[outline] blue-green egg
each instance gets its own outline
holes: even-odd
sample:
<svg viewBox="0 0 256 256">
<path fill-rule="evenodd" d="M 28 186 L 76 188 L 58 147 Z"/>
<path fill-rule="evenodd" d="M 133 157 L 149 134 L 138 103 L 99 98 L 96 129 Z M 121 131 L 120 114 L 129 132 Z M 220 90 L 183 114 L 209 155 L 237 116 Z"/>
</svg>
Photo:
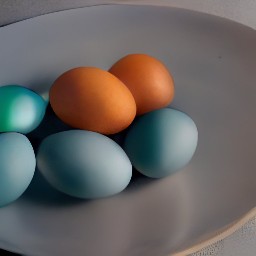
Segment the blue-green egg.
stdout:
<svg viewBox="0 0 256 256">
<path fill-rule="evenodd" d="M 198 140 L 198 130 L 193 120 L 189 116 L 184 113 L 173 109 L 165 108 L 163 109 L 157 110 L 144 115 L 138 118 L 129 130 L 125 139 L 124 148 L 132 163 L 137 170 L 148 177 L 157 178 L 165 177 L 184 167 L 191 159 L 196 149 Z"/>
<path fill-rule="evenodd" d="M 37 162 L 38 168 L 49 183 L 58 190 L 71 196 L 87 199 L 99 198 L 113 195 L 120 192 L 129 184 L 132 174 L 132 166 L 130 161 L 123 149 L 116 143 L 107 137 L 98 133 L 82 130 L 70 130 L 51 135 L 44 139 L 39 148 L 37 156 Z"/>
<path fill-rule="evenodd" d="M 6 133 L 0 134 L 0 207 L 8 204 L 20 197 L 29 185 L 33 177 L 35 169 L 36 163 L 35 155 L 31 144 L 27 137 L 21 134 L 12 132 L 10 133 Z"/>
<path fill-rule="evenodd" d="M 0 87 L 0 132 L 19 132 L 25 134 L 29 133 L 33 130 L 39 125 L 42 120 L 44 116 L 46 107 L 46 103 L 41 96 L 30 90 L 24 87 L 15 85 L 8 85 Z"/>
</svg>

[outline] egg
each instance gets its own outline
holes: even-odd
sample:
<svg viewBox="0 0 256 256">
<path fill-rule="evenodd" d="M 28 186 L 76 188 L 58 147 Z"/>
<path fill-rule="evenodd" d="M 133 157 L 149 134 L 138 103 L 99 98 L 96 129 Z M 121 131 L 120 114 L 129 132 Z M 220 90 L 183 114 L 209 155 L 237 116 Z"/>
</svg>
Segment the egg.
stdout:
<svg viewBox="0 0 256 256">
<path fill-rule="evenodd" d="M 35 156 L 32 146 L 27 137 L 19 133 L 9 132 L 11 133 L 4 133 L 0 134 L 0 207 L 8 204 L 14 201 L 22 195 L 29 185 L 33 177 L 35 170 L 36 163 Z"/>
<path fill-rule="evenodd" d="M 89 199 L 105 197 L 113 195 L 122 191 L 129 184 L 132 174 L 132 166 L 129 159 L 121 147 L 116 143 L 104 135 L 95 132 L 80 130 L 70 130 L 51 135 L 45 139 L 43 141 L 39 148 L 37 159 L 38 168 L 49 183 L 58 190 L 68 195 L 80 198 Z"/>
<path fill-rule="evenodd" d="M 137 170 L 148 177 L 157 178 L 165 177 L 184 167 L 191 159 L 196 149 L 198 140 L 198 130 L 193 120 L 186 114 L 174 109 L 165 108 L 163 109 L 157 110 L 139 117 L 127 133 L 124 144 L 124 148 L 132 163 Z"/>
<path fill-rule="evenodd" d="M 105 134 L 113 134 L 125 129 L 133 120 L 136 114 L 136 106 L 135 101 L 131 93 L 128 89 L 118 78 L 106 71 L 95 67 L 79 67 L 70 70 L 61 75 L 54 83 L 50 90 L 50 103 L 57 116 L 65 123 L 75 128 L 93 131 Z"/>
<path fill-rule="evenodd" d="M 9 85 L 0 87 L 0 132 L 19 132 L 25 134 L 29 133 L 33 130 L 39 125 L 43 118 L 45 113 L 46 104 L 42 97 L 31 90 L 21 86 L 15 85 Z"/>
<path fill-rule="evenodd" d="M 110 68 L 109 72 L 113 74 L 117 77 L 128 87 L 135 99 L 136 104 L 137 108 L 137 115 L 144 114 L 151 111 L 165 107 L 170 104 L 174 97 L 174 82 L 172 77 L 170 73 L 163 63 L 155 58 L 145 54 L 131 54 L 122 58 L 118 61 Z"/>
</svg>

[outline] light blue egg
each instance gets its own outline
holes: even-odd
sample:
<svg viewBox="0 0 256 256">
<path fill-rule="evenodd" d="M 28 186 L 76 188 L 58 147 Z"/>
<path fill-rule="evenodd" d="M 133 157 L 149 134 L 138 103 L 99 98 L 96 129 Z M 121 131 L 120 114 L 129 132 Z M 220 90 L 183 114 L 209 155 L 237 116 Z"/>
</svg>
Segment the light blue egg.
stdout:
<svg viewBox="0 0 256 256">
<path fill-rule="evenodd" d="M 124 148 L 135 168 L 140 172 L 148 177 L 157 178 L 165 177 L 184 167 L 191 159 L 196 149 L 198 140 L 198 131 L 196 126 L 192 119 L 184 113 L 173 109 L 165 108 L 148 113 L 138 118 L 129 130 L 124 143 Z"/>
<path fill-rule="evenodd" d="M 0 132 L 19 132 L 25 134 L 29 133 L 33 130 L 39 125 L 42 120 L 44 116 L 47 103 L 43 99 L 43 98 L 34 92 L 24 87 L 15 85 L 9 85 L 0 87 Z"/>
<path fill-rule="evenodd" d="M 20 197 L 29 185 L 33 177 L 35 169 L 36 164 L 35 155 L 32 146 L 27 137 L 21 134 L 12 132 L 10 133 L 6 133 L 0 134 L 0 207 L 10 203 Z"/>
<path fill-rule="evenodd" d="M 48 136 L 41 144 L 37 156 L 37 160 L 38 168 L 46 179 L 53 187 L 62 192 L 75 197 L 89 199 L 110 196 L 120 192 L 127 186 L 130 181 L 132 174 L 132 166 L 129 159 L 121 147 L 116 143 L 107 137 L 98 133 L 81 130 L 70 130 Z"/>
</svg>

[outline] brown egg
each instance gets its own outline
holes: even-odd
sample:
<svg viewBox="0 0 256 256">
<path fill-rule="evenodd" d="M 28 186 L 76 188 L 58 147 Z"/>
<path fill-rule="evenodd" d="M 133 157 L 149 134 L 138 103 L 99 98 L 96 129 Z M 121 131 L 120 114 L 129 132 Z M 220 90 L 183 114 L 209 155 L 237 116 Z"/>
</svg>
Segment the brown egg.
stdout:
<svg viewBox="0 0 256 256">
<path fill-rule="evenodd" d="M 113 134 L 123 130 L 131 124 L 136 114 L 136 105 L 133 96 L 129 90 L 118 78 L 106 71 L 93 67 L 79 67 L 70 70 L 61 75 L 54 83 L 50 90 L 50 103 L 57 116 L 64 122 L 73 127 L 97 132 L 105 134 Z"/>
<path fill-rule="evenodd" d="M 139 115 L 158 109 L 165 107 L 173 100 L 174 94 L 174 84 L 172 76 L 162 62 L 152 57 L 145 54 L 131 54 L 124 57 L 118 61 L 110 68 L 109 72 L 113 74 L 119 78 L 129 89 L 134 96 L 137 107 L 137 115 Z"/>
</svg>

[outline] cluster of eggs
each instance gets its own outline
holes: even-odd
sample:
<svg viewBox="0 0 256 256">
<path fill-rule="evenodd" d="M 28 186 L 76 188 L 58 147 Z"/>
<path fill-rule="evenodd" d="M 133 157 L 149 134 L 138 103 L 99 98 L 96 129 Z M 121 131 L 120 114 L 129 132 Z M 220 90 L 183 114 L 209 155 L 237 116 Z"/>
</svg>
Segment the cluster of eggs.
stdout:
<svg viewBox="0 0 256 256">
<path fill-rule="evenodd" d="M 119 60 L 107 71 L 94 67 L 80 67 L 69 70 L 56 79 L 51 88 L 49 94 L 50 104 L 57 117 L 73 129 L 52 134 L 43 139 L 39 147 L 36 158 L 31 144 L 25 135 L 37 127 L 43 118 L 47 104 L 39 95 L 23 87 L 15 86 L 6 86 L 0 87 L 0 132 L 4 132 L 0 136 L 0 206 L 10 203 L 16 199 L 26 190 L 32 179 L 36 164 L 39 170 L 50 184 L 58 190 L 72 196 L 89 199 L 109 196 L 122 191 L 130 182 L 132 175 L 132 166 L 144 175 L 153 178 L 165 177 L 185 166 L 191 159 L 196 149 L 198 136 L 197 127 L 191 118 L 184 113 L 174 109 L 166 108 L 174 98 L 174 85 L 172 77 L 168 70 L 159 60 L 144 54 L 130 54 Z M 121 146 L 108 136 L 125 130 L 125 137 L 124 142 Z"/>
</svg>

